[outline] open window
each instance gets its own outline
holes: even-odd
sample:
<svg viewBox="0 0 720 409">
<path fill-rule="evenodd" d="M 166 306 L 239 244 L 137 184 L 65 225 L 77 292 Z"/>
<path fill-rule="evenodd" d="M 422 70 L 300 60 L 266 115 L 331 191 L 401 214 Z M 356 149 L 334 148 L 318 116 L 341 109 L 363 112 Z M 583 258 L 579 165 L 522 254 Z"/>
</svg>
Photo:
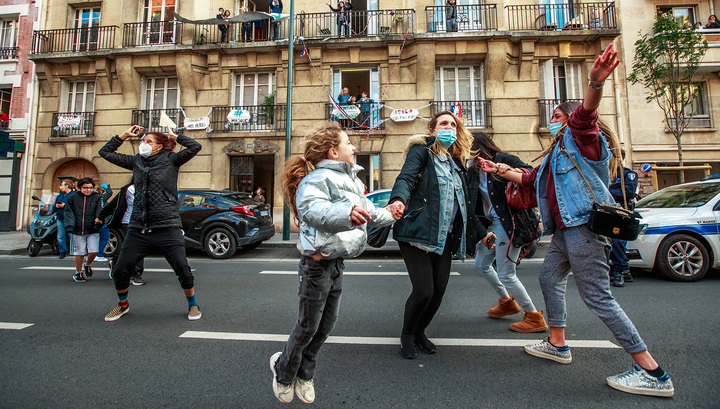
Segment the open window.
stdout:
<svg viewBox="0 0 720 409">
<path fill-rule="evenodd" d="M 352 120 L 346 118 L 329 104 L 328 111 L 329 119 L 339 123 L 345 128 L 351 128 L 362 129 L 373 128 L 380 122 L 382 105 L 379 101 L 380 97 L 379 68 L 353 68 L 351 69 L 334 69 L 332 95 L 336 102 L 341 105 L 348 115 L 352 117 Z M 347 88 L 349 97 L 340 98 L 340 94 Z M 371 101 L 361 102 L 363 91 Z M 352 98 L 346 102 L 345 98 Z M 350 106 L 355 105 L 356 109 Z"/>
<path fill-rule="evenodd" d="M 539 100 L 540 124 L 541 129 L 547 127 L 556 106 L 562 103 L 570 101 L 581 102 L 583 98 L 583 84 L 582 63 L 568 61 L 561 59 L 552 59 L 539 62 L 539 80 L 541 100 Z"/>
<path fill-rule="evenodd" d="M 685 28 L 693 28 L 697 21 L 695 13 L 694 7 L 688 6 L 658 6 L 657 9 L 658 14 L 666 14 L 671 17 L 681 26 Z"/>
</svg>

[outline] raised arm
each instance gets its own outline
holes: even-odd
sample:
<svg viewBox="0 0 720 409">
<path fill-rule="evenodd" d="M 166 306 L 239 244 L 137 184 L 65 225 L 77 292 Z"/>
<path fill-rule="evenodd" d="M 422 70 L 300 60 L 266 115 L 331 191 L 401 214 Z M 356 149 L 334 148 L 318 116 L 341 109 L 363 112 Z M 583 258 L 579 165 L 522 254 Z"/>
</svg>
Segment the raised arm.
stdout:
<svg viewBox="0 0 720 409">
<path fill-rule="evenodd" d="M 115 136 L 102 147 L 99 151 L 99 155 L 106 160 L 116 165 L 129 170 L 133 170 L 136 158 L 134 156 L 117 153 L 117 150 L 128 137 L 138 137 L 139 132 L 144 128 L 134 125 L 120 135 Z"/>
<path fill-rule="evenodd" d="M 170 159 L 176 167 L 182 166 L 199 153 L 202 148 L 201 144 L 192 139 L 181 134 L 176 136 L 172 131 L 169 131 L 169 139 L 175 139 L 177 143 L 186 148 L 179 152 L 170 154 Z"/>
<path fill-rule="evenodd" d="M 615 68 L 619 65 L 620 61 L 617 57 L 617 51 L 613 51 L 613 42 L 607 47 L 602 54 L 598 56 L 594 62 L 589 75 L 589 86 L 582 106 L 588 111 L 595 111 L 599 105 L 602 95 L 602 90 L 605 80 L 611 75 Z"/>
</svg>

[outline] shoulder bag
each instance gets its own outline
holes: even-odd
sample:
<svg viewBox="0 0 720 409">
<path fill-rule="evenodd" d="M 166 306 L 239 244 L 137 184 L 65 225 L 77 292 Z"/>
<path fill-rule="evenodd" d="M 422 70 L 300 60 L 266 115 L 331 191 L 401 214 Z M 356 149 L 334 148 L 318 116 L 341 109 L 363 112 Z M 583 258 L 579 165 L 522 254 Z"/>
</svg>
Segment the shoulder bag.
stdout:
<svg viewBox="0 0 720 409">
<path fill-rule="evenodd" d="M 506 184 L 506 194 L 508 205 L 518 209 L 531 209 L 537 207 L 537 197 L 534 185 L 528 186 L 523 186 L 515 182 L 510 182 Z M 531 173 L 525 168 L 519 168 L 518 170 L 523 173 L 527 174 Z"/>
</svg>

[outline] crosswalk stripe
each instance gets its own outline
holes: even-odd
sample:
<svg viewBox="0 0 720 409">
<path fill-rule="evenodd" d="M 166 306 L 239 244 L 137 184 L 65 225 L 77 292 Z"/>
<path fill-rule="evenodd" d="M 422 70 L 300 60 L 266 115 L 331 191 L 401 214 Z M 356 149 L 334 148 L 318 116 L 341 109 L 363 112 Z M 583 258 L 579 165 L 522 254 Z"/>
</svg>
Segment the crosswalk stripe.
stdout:
<svg viewBox="0 0 720 409">
<path fill-rule="evenodd" d="M 284 342 L 288 340 L 288 335 L 280 334 L 265 334 L 197 331 L 186 331 L 179 338 L 208 339 L 243 341 L 259 341 Z M 536 342 L 536 340 L 522 339 L 474 339 L 452 338 L 432 338 L 431 341 L 437 345 L 448 346 L 500 347 L 521 347 Z M 330 336 L 325 343 L 365 345 L 399 345 L 399 338 L 391 337 L 361 337 L 339 336 Z M 621 347 L 607 340 L 566 340 L 567 344 L 571 347 L 580 348 L 605 348 L 616 349 Z"/>
<path fill-rule="evenodd" d="M 0 322 L 0 329 L 21 330 L 28 327 L 32 326 L 35 324 L 23 323 L 16 323 Z"/>
<path fill-rule="evenodd" d="M 408 274 L 407 271 L 395 272 L 350 272 L 344 271 L 342 275 L 359 276 L 405 276 Z M 296 275 L 299 273 L 296 271 L 279 271 L 265 270 L 259 272 L 259 274 L 274 275 Z M 457 276 L 461 275 L 457 272 L 451 272 L 450 275 Z"/>
<path fill-rule="evenodd" d="M 71 271 L 75 271 L 75 267 L 68 267 L 62 266 L 58 267 L 50 266 L 30 266 L 28 267 L 22 267 L 21 270 L 50 270 Z M 173 269 L 145 268 L 144 271 L 147 272 L 173 272 Z M 101 266 L 93 265 L 93 271 Z M 192 271 L 196 271 L 193 268 Z"/>
</svg>

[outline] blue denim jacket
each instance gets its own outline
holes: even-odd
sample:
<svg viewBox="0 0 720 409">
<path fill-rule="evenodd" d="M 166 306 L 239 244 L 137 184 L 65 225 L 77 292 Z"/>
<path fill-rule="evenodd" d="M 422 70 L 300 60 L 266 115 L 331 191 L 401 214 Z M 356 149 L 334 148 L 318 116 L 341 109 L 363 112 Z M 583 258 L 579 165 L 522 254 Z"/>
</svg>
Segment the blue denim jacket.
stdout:
<svg viewBox="0 0 720 409">
<path fill-rule="evenodd" d="M 462 171 L 455 162 L 445 155 L 431 155 L 437 176 L 439 186 L 440 204 L 440 210 L 438 214 L 439 220 L 437 245 L 435 246 L 419 243 L 409 243 L 412 245 L 425 251 L 439 254 L 443 253 L 447 241 L 449 228 L 453 213 L 455 200 L 458 204 L 458 213 L 455 217 L 462 217 L 463 221 L 462 233 L 466 231 L 467 212 L 461 176 Z M 464 261 L 465 253 L 465 234 L 463 234 L 458 252 L 454 254 Z"/>
<path fill-rule="evenodd" d="M 593 203 L 593 198 L 581 174 L 568 156 L 560 151 L 563 142 L 568 155 L 573 157 L 587 179 L 597 199 L 600 204 L 613 204 L 614 200 L 608 189 L 609 183 L 609 172 L 608 165 L 611 155 L 607 142 L 601 132 L 599 137 L 602 144 L 601 158 L 598 162 L 583 158 L 568 127 L 561 143 L 557 144 L 552 153 L 544 157 L 539 169 L 535 183 L 538 205 L 546 235 L 553 234 L 556 228 L 555 220 L 549 207 L 547 198 L 548 160 L 551 160 L 556 196 L 562 221 L 566 227 L 574 227 L 587 223 Z"/>
</svg>

